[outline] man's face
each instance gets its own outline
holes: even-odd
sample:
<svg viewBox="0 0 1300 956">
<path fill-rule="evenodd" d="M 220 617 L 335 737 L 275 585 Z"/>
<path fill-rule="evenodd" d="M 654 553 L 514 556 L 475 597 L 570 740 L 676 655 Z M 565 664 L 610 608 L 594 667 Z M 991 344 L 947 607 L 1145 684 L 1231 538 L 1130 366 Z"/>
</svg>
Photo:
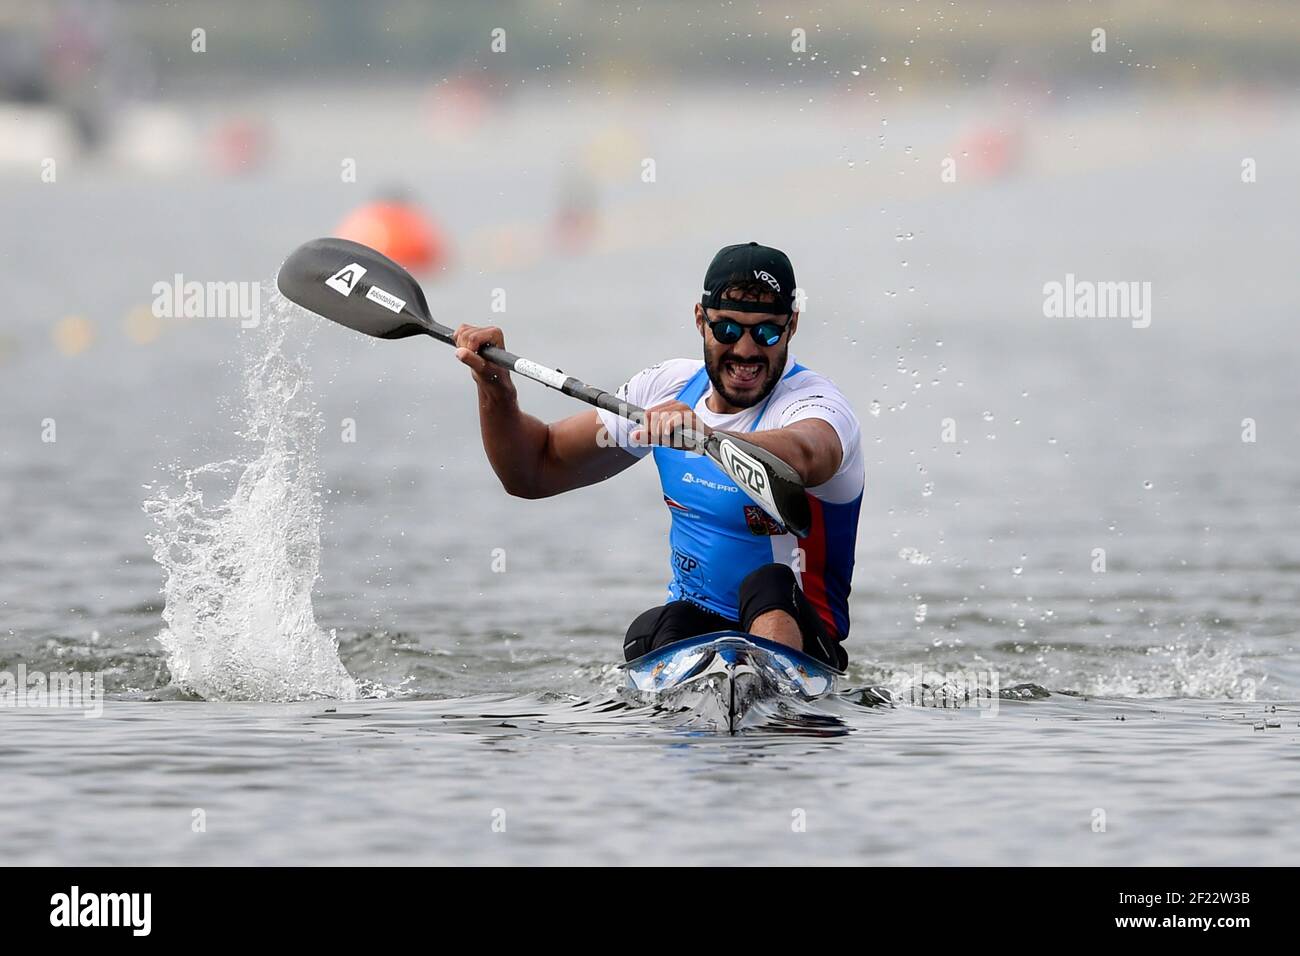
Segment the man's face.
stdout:
<svg viewBox="0 0 1300 956">
<path fill-rule="evenodd" d="M 696 305 L 697 326 L 703 335 L 705 368 L 715 390 L 728 404 L 737 408 L 749 408 L 762 402 L 774 389 L 785 367 L 788 351 L 788 343 L 798 319 L 797 313 L 787 316 L 714 309 L 705 310 L 701 305 Z M 768 347 L 761 346 L 747 329 L 738 341 L 728 344 L 718 343 L 708 323 L 728 318 L 746 327 L 769 321 L 784 326 L 788 321 L 791 326 L 775 345 Z"/>
</svg>

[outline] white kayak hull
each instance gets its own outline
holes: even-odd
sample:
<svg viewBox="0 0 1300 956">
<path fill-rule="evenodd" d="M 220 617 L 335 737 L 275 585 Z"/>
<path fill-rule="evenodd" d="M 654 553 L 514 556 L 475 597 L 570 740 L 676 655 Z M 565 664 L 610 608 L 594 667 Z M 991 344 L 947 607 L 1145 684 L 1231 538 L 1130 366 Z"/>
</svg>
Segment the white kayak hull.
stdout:
<svg viewBox="0 0 1300 956">
<path fill-rule="evenodd" d="M 761 703 L 788 701 L 810 702 L 834 693 L 841 672 L 799 651 L 756 636 L 736 631 L 714 632 L 670 644 L 625 664 L 628 687 L 648 702 L 671 709 L 692 711 L 704 722 L 728 733 L 737 733 L 752 707 Z"/>
</svg>

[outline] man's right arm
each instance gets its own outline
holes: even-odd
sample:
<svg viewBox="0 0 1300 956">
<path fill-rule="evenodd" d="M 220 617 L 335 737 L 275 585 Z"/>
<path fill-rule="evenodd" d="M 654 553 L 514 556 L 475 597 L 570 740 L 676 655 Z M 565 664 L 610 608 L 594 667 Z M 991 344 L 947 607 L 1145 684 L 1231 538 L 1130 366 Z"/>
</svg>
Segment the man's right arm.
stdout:
<svg viewBox="0 0 1300 956">
<path fill-rule="evenodd" d="M 526 498 L 544 498 L 595 483 L 615 475 L 636 462 L 636 457 L 610 443 L 595 409 L 548 424 L 523 412 L 518 405 L 517 393 L 508 371 L 488 362 L 476 353 L 487 344 L 505 348 L 501 329 L 463 325 L 456 330 L 457 359 L 471 368 L 477 386 L 481 434 L 486 456 L 505 489 L 510 495 Z"/>
</svg>

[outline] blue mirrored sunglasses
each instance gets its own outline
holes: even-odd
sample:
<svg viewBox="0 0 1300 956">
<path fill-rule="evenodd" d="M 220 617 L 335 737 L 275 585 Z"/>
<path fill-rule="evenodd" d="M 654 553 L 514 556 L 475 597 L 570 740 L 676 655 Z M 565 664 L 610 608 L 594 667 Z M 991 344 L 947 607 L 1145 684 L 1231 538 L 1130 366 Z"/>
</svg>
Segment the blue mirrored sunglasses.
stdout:
<svg viewBox="0 0 1300 956">
<path fill-rule="evenodd" d="M 727 345 L 737 343 L 747 330 L 756 343 L 764 347 L 772 347 L 780 341 L 789 325 L 789 321 L 783 324 L 772 321 L 765 321 L 752 325 L 745 325 L 733 319 L 720 319 L 707 322 L 715 340 L 721 344 Z"/>
</svg>

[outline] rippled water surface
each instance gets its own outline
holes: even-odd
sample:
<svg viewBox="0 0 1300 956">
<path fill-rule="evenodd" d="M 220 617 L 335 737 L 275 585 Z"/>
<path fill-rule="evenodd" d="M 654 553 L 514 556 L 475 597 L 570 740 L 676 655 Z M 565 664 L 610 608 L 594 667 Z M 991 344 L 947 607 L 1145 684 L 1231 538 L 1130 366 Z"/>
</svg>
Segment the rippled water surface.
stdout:
<svg viewBox="0 0 1300 956">
<path fill-rule="evenodd" d="M 388 172 L 411 181 L 460 243 L 459 268 L 427 283 L 432 310 L 445 322 L 500 322 L 512 349 L 611 389 L 647 363 L 698 351 L 689 316 L 700 274 L 716 246 L 752 237 L 787 248 L 810 298 L 794 352 L 836 380 L 859 408 L 868 455 L 845 693 L 799 719 L 778 717 L 729 739 L 623 699 L 617 661 L 626 622 L 663 598 L 667 517 L 648 464 L 601 486 L 540 503 L 506 498 L 484 461 L 468 374 L 435 342 L 370 342 L 275 303 L 269 279 L 290 248 L 329 229 L 358 197 L 329 182 L 271 172 L 238 182 L 148 181 L 102 172 L 50 189 L 5 182 L 6 206 L 39 231 L 0 235 L 7 308 L 0 362 L 0 671 L 103 671 L 110 698 L 98 720 L 60 711 L 0 710 L 0 838 L 7 863 L 473 862 L 1286 863 L 1300 850 L 1293 809 L 1300 792 L 1300 418 L 1296 414 L 1295 190 L 1235 180 L 1243 133 L 1229 114 L 1136 122 L 1131 108 L 1053 116 L 1017 177 L 943 191 L 911 166 L 943 155 L 951 120 L 937 107 L 893 119 L 889 154 L 867 168 L 842 161 L 854 121 L 810 110 L 804 136 L 744 167 L 694 160 L 708 109 L 641 113 L 664 168 L 677 158 L 691 175 L 663 178 L 654 199 L 610 185 L 605 239 L 584 255 L 483 253 L 484 227 L 545 214 L 546 189 L 565 156 L 543 132 L 572 118 L 559 107 L 508 113 L 494 135 L 535 148 L 529 167 L 450 152 L 433 168 L 386 157 Z M 126 333 L 123 318 L 174 275 L 267 283 L 262 328 L 219 319 L 169 320 L 147 344 Z M 1041 287 L 1066 275 L 1152 281 L 1156 296 L 1150 329 L 1111 320 L 1045 320 Z M 995 673 L 1002 689 L 1029 685 L 989 708 L 917 706 L 906 693 L 915 674 Z M 1293 108 L 1274 103 L 1272 121 L 1250 131 L 1254 152 L 1300 159 Z M 91 320 L 94 344 L 71 357 L 51 345 L 48 326 L 68 313 Z M 1133 143 L 1156 128 L 1183 148 L 1179 165 L 1151 162 Z M 546 418 L 573 412 L 571 401 L 521 382 L 524 407 Z M 751 201 L 757 185 L 799 197 L 798 214 L 774 214 Z M 1069 149 L 1069 129 L 1084 120 L 1115 134 Z M 897 706 L 861 706 L 865 687 L 892 689 Z M 488 311 L 496 287 L 508 290 L 507 313 Z"/>
</svg>

